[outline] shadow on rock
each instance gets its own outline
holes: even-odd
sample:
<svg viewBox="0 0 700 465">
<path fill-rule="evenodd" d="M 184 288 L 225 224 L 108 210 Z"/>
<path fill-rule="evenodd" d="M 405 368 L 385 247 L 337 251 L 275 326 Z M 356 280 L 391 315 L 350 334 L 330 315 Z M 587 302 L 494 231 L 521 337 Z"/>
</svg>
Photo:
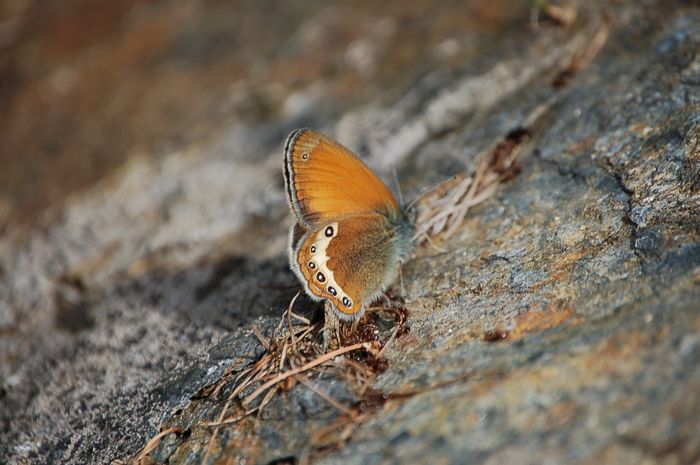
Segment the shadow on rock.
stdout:
<svg viewBox="0 0 700 465">
<path fill-rule="evenodd" d="M 236 255 L 224 257 L 217 261 L 199 264 L 187 269 L 167 272 L 156 270 L 117 286 L 113 292 L 130 294 L 135 298 L 142 299 L 163 313 L 177 313 L 190 322 L 199 326 L 213 326 L 225 329 L 232 329 L 246 325 L 259 317 L 275 317 L 281 314 L 300 287 L 289 268 L 286 257 L 282 256 L 260 261 L 256 261 L 248 257 Z"/>
</svg>

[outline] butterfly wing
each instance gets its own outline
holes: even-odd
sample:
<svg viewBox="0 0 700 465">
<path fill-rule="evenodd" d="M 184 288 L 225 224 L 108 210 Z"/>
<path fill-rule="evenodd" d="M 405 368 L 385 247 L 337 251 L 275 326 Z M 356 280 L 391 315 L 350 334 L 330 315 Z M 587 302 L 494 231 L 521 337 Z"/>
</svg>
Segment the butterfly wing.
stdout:
<svg viewBox="0 0 700 465">
<path fill-rule="evenodd" d="M 365 304 L 378 296 L 395 277 L 397 266 L 401 258 L 401 250 L 396 240 L 398 232 L 395 225 L 386 217 L 378 214 L 366 214 L 352 216 L 326 223 L 316 229 L 306 229 L 298 223 L 292 230 L 292 245 L 290 261 L 293 269 L 303 283 L 309 295 L 319 300 L 327 299 L 339 310 L 340 316 L 349 319 L 357 318 L 361 315 Z"/>
<path fill-rule="evenodd" d="M 400 212 L 400 206 L 389 189 L 361 160 L 345 147 L 320 133 L 309 129 L 299 129 L 292 132 L 288 138 L 285 147 L 285 182 L 290 204 L 299 222 L 310 229 L 331 219 L 374 212 Z"/>
</svg>

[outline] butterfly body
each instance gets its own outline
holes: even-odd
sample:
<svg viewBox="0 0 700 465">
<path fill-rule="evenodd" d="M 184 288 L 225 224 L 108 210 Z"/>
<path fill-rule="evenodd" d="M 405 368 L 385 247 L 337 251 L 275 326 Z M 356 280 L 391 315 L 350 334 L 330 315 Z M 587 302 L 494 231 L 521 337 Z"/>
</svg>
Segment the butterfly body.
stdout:
<svg viewBox="0 0 700 465">
<path fill-rule="evenodd" d="M 399 265 L 408 258 L 412 248 L 413 225 L 389 189 L 362 161 L 346 148 L 320 133 L 305 128 L 291 132 L 285 147 L 285 182 L 291 208 L 297 219 L 290 232 L 290 266 L 303 284 L 308 295 L 317 300 L 329 300 L 333 305 L 342 319 L 352 319 L 360 317 L 366 304 L 378 297 L 395 278 Z"/>
</svg>

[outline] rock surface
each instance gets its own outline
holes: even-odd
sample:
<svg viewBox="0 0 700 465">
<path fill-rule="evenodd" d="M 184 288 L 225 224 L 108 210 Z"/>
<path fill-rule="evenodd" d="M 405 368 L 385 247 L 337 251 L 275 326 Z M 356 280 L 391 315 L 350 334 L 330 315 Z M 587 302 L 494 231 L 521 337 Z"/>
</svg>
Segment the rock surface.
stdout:
<svg viewBox="0 0 700 465">
<path fill-rule="evenodd" d="M 203 424 L 218 418 L 224 398 L 198 395 L 231 368 L 244 368 L 264 352 L 250 325 L 270 336 L 297 288 L 285 254 L 289 217 L 281 176 L 281 144 L 289 129 L 306 124 L 333 134 L 386 176 L 394 165 L 408 193 L 459 172 L 472 172 L 478 156 L 518 128 L 531 135 L 520 162 L 522 172 L 469 214 L 456 236 L 437 242 L 444 253 L 424 244 L 402 271 L 411 330 L 397 338 L 384 354 L 386 365 L 367 391 L 378 398 L 347 438 L 309 449 L 311 435 L 341 418 L 343 413 L 300 383 L 274 398 L 262 413 L 219 429 L 208 463 L 431 464 L 695 464 L 700 457 L 700 6 L 684 1 L 587 2 L 578 5 L 576 22 L 566 27 L 545 20 L 535 33 L 528 28 L 528 5 L 476 0 L 457 4 L 365 2 L 354 8 L 323 2 L 292 6 L 269 16 L 270 5 L 255 4 L 244 13 L 216 2 L 125 3 L 117 11 L 85 12 L 80 1 L 67 2 L 64 16 L 34 19 L 36 5 L 7 13 L 0 40 L 6 51 L 1 67 L 12 71 L 0 90 L 11 111 L 2 116 L 0 220 L 6 220 L 0 243 L 0 463 L 106 463 L 133 458 L 164 426 L 183 430 L 164 436 L 143 463 L 201 463 L 213 429 Z M 327 373 L 312 381 L 344 406 L 370 404 L 349 380 Z M 75 33 L 80 13 L 103 19 L 94 28 Z M 299 307 L 310 317 L 312 304 L 305 300 Z"/>
</svg>

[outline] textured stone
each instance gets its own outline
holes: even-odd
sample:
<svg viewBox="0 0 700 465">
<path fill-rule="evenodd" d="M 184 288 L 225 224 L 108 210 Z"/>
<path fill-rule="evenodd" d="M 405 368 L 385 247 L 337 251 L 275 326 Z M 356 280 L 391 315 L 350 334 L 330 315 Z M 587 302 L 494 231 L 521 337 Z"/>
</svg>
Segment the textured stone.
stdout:
<svg viewBox="0 0 700 465">
<path fill-rule="evenodd" d="M 70 98 L 114 102 L 92 123 L 114 140 L 108 168 L 67 183 L 38 176 L 37 199 L 0 190 L 0 219 L 9 218 L 0 241 L 0 463 L 103 463 L 133 457 L 161 428 L 177 426 L 184 432 L 165 436 L 148 458 L 156 463 L 201 463 L 213 428 L 202 424 L 218 417 L 230 386 L 217 397 L 200 395 L 231 367 L 246 367 L 264 352 L 250 325 L 270 336 L 297 287 L 284 251 L 289 220 L 281 174 L 281 144 L 289 128 L 307 124 L 333 133 L 386 175 L 394 164 L 408 193 L 459 172 L 473 170 L 477 156 L 516 129 L 527 129 L 531 138 L 520 162 L 522 172 L 469 214 L 455 237 L 436 240 L 445 253 L 424 244 L 402 271 L 411 330 L 397 338 L 385 354 L 386 366 L 363 395 L 352 382 L 330 372 L 312 377 L 313 384 L 347 406 L 362 405 L 369 414 L 347 440 L 308 450 L 311 434 L 341 418 L 340 412 L 300 383 L 275 397 L 258 418 L 253 415 L 219 429 L 210 463 L 297 463 L 305 457 L 320 464 L 692 464 L 700 460 L 700 65 L 700 9 L 694 3 L 650 1 L 580 4 L 576 23 L 567 28 L 544 22 L 536 33 L 527 29 L 527 8 L 477 1 L 438 7 L 427 1 L 408 9 L 404 3 L 287 6 L 277 15 L 268 15 L 269 6 L 249 6 L 244 13 L 252 25 L 267 25 L 256 43 L 255 28 L 237 30 L 230 22 L 237 12 L 212 2 L 196 6 L 139 5 L 110 12 L 97 37 L 65 38 L 46 59 L 47 77 L 15 79 L 10 116 L 0 120 L 11 136 L 2 146 L 11 156 L 1 166 L 42 164 L 45 151 L 20 162 L 17 146 L 32 154 L 34 144 L 55 142 L 58 158 L 45 164 L 57 170 L 90 157 L 101 138 L 85 138 L 88 111 L 58 127 L 63 106 L 48 93 L 53 111 L 36 118 L 36 140 L 27 136 L 32 121 L 22 109 L 36 107 L 34 90 L 49 86 Z M 132 71 L 92 89 L 78 86 L 107 64 Z M 574 66 L 610 26 L 606 45 L 589 65 Z M 46 34 L 22 30 L 18 38 L 36 37 L 35 53 L 46 54 Z M 19 224 L 19 210 L 41 205 L 43 213 L 29 223 Z M 37 57 L 15 43 L 9 56 L 26 57 L 25 66 L 37 66 Z M 88 189 L 49 203 L 45 192 L 70 192 L 87 183 Z M 174 132 L 187 131 L 180 142 L 153 150 Z M 230 55 L 221 41 L 256 46 Z M 105 54 L 85 52 L 81 40 L 97 42 Z M 153 86 L 152 96 L 134 105 L 137 90 Z M 298 309 L 310 318 L 315 307 L 304 299 Z M 64 158 L 71 147 L 88 147 L 73 159 Z M 121 37 L 114 21 L 141 39 Z M 76 21 L 72 7 L 57 25 Z M 209 86 L 204 94 L 188 95 L 191 89 Z M 141 137 L 127 153 L 133 133 Z M 383 338 L 391 324 L 379 322 Z M 148 22 L 160 16 L 162 29 Z"/>
</svg>

